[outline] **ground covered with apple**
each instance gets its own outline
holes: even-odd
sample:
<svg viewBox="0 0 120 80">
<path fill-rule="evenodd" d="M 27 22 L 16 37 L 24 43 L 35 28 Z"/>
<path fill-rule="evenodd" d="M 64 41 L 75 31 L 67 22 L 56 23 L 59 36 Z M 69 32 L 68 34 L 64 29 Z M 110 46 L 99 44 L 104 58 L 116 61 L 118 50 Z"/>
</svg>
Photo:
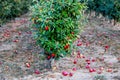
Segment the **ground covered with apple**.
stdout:
<svg viewBox="0 0 120 80">
<path fill-rule="evenodd" d="M 39 53 L 45 51 L 38 46 L 36 46 L 36 45 L 31 28 L 31 26 L 32 22 L 28 20 L 31 18 L 28 16 L 29 13 L 15 19 L 15 21 L 11 21 L 11 22 L 6 24 L 1 27 L 0 28 L 0 80 L 120 80 L 120 75 L 119 77 L 120 71 L 120 25 L 119 23 L 115 25 L 114 25 L 103 17 L 97 18 L 99 17 L 92 16 L 88 17 L 88 22 L 87 22 L 83 31 L 79 36 L 79 37 L 73 44 L 79 49 L 76 51 L 72 51 L 71 55 L 67 56 L 68 57 L 61 58 L 58 60 L 47 60 L 45 56 Z"/>
</svg>

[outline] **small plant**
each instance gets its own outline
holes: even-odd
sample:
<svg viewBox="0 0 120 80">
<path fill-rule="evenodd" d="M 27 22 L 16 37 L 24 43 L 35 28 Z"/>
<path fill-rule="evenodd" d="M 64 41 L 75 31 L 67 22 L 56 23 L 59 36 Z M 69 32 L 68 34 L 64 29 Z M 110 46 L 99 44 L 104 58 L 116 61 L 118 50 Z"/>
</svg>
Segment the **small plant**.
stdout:
<svg viewBox="0 0 120 80">
<path fill-rule="evenodd" d="M 104 76 L 102 75 L 98 75 L 96 76 L 95 76 L 93 80 L 106 80 L 108 79 Z"/>
<path fill-rule="evenodd" d="M 58 58 L 62 55 L 68 55 L 66 54 L 71 53 L 73 46 L 73 42 L 76 40 L 77 36 L 82 29 L 82 26 L 79 24 L 84 22 L 82 22 L 82 19 L 84 19 L 83 13 L 85 8 L 86 8 L 85 4 L 83 4 L 79 2 L 76 0 L 42 0 L 38 1 L 34 1 L 36 4 L 31 7 L 32 16 L 31 20 L 33 21 L 33 26 L 35 29 L 35 39 L 37 40 L 37 44 L 41 46 L 45 50 L 45 54 L 46 54 L 48 59 L 54 58 Z"/>
</svg>

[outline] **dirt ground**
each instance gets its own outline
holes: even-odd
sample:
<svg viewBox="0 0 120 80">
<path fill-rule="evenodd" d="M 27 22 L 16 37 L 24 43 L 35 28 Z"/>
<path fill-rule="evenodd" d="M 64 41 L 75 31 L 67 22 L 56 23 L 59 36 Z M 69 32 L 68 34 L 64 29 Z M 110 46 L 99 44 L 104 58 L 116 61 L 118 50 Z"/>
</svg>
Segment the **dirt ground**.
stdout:
<svg viewBox="0 0 120 80">
<path fill-rule="evenodd" d="M 12 22 L 6 24 L 1 27 L 0 28 L 0 80 L 120 80 L 120 29 L 120 24 L 113 25 L 112 22 L 110 22 L 103 17 L 97 18 L 99 17 L 90 16 L 86 25 L 85 24 L 85 28 L 79 37 L 80 37 L 79 41 L 83 43 L 82 44 L 81 46 L 77 46 L 78 47 L 78 51 L 71 54 L 71 56 L 62 58 L 61 59 L 57 61 L 53 60 L 52 61 L 46 60 L 44 60 L 45 58 L 42 53 L 45 51 L 38 46 L 36 46 L 35 41 L 33 36 L 34 32 L 33 33 L 31 29 L 32 23 L 29 21 L 30 17 L 26 14 L 16 19 L 14 20 L 16 21 L 10 21 Z M 75 43 L 75 45 L 78 45 L 77 44 L 78 39 Z M 64 74 L 62 73 L 66 73 L 66 77 Z M 52 65 L 52 66 L 49 65 L 53 64 Z"/>
</svg>

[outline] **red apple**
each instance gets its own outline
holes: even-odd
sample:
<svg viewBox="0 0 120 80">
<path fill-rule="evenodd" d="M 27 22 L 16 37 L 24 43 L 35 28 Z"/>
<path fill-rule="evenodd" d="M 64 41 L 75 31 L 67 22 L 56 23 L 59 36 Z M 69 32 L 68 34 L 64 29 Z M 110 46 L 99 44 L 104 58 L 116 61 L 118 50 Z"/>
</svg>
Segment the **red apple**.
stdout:
<svg viewBox="0 0 120 80">
<path fill-rule="evenodd" d="M 62 74 L 63 76 L 67 76 L 69 73 L 67 71 L 63 71 Z"/>
<path fill-rule="evenodd" d="M 93 69 L 93 72 L 96 72 L 96 69 Z"/>
<path fill-rule="evenodd" d="M 95 62 L 96 60 L 97 59 L 92 59 L 92 62 Z"/>
<path fill-rule="evenodd" d="M 47 56 L 48 61 L 51 57 L 52 56 Z"/>
<path fill-rule="evenodd" d="M 77 60 L 74 60 L 73 63 L 76 64 L 77 64 Z"/>
<path fill-rule="evenodd" d="M 85 58 L 84 54 L 83 57 L 84 58 Z"/>
<path fill-rule="evenodd" d="M 71 70 L 75 71 L 78 69 L 74 68 Z"/>
<path fill-rule="evenodd" d="M 90 64 L 92 62 L 88 61 L 87 60 L 87 64 Z"/>
<path fill-rule="evenodd" d="M 78 42 L 77 45 L 77 46 L 81 46 L 82 44 L 82 42 Z"/>
<path fill-rule="evenodd" d="M 77 55 L 77 58 L 80 58 L 80 55 Z"/>
<path fill-rule="evenodd" d="M 19 40 L 17 39 L 12 41 L 15 42 L 17 43 Z"/>
<path fill-rule="evenodd" d="M 86 62 L 90 61 L 90 59 L 86 59 Z"/>
<path fill-rule="evenodd" d="M 36 74 L 40 74 L 40 71 L 39 70 L 35 70 L 34 74 L 35 73 Z"/>
<path fill-rule="evenodd" d="M 18 35 L 21 35 L 21 32 L 19 30 Z"/>
<path fill-rule="evenodd" d="M 80 55 L 80 51 L 77 51 L 77 55 Z"/>
<path fill-rule="evenodd" d="M 104 69 L 104 67 L 100 67 L 99 70 L 103 71 Z"/>
<path fill-rule="evenodd" d="M 46 25 L 45 30 L 48 31 L 49 29 L 48 25 L 47 27 Z"/>
<path fill-rule="evenodd" d="M 69 75 L 71 78 L 73 75 L 73 73 L 70 72 Z"/>
<path fill-rule="evenodd" d="M 93 68 L 92 70 L 90 67 L 89 72 L 93 72 Z"/>
<path fill-rule="evenodd" d="M 108 50 L 110 46 L 106 45 L 107 46 L 103 46 L 105 47 L 105 51 L 107 51 Z"/>
<path fill-rule="evenodd" d="M 30 63 L 25 63 L 26 67 L 30 68 Z"/>
<path fill-rule="evenodd" d="M 68 44 L 67 43 L 64 47 L 65 50 L 69 48 L 70 45 Z"/>
<path fill-rule="evenodd" d="M 90 67 L 90 65 L 86 65 L 86 69 L 89 69 Z"/>
<path fill-rule="evenodd" d="M 55 57 L 55 53 L 52 53 L 51 56 L 52 57 L 54 58 Z"/>
<path fill-rule="evenodd" d="M 106 72 L 112 72 L 112 69 L 110 68 L 106 70 L 108 71 Z"/>
</svg>

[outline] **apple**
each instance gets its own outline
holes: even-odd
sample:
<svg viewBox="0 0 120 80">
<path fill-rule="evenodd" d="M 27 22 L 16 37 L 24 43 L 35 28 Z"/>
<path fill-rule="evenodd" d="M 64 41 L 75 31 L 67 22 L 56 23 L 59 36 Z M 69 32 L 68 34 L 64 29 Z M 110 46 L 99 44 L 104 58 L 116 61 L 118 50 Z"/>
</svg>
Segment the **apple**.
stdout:
<svg viewBox="0 0 120 80">
<path fill-rule="evenodd" d="M 40 74 L 40 71 L 39 70 L 35 70 L 34 73 L 36 74 Z"/>
<path fill-rule="evenodd" d="M 73 75 L 73 73 L 70 72 L 69 75 L 71 78 Z"/>
<path fill-rule="evenodd" d="M 66 75 L 70 74 L 66 71 L 62 71 L 62 75 L 64 76 L 68 76 Z"/>
<path fill-rule="evenodd" d="M 31 64 L 30 66 L 30 63 L 25 63 L 26 67 L 30 68 Z"/>
<path fill-rule="evenodd" d="M 71 70 L 75 71 L 78 69 L 74 68 Z"/>
<path fill-rule="evenodd" d="M 90 65 L 86 65 L 86 69 L 89 69 L 90 67 Z"/>
</svg>

